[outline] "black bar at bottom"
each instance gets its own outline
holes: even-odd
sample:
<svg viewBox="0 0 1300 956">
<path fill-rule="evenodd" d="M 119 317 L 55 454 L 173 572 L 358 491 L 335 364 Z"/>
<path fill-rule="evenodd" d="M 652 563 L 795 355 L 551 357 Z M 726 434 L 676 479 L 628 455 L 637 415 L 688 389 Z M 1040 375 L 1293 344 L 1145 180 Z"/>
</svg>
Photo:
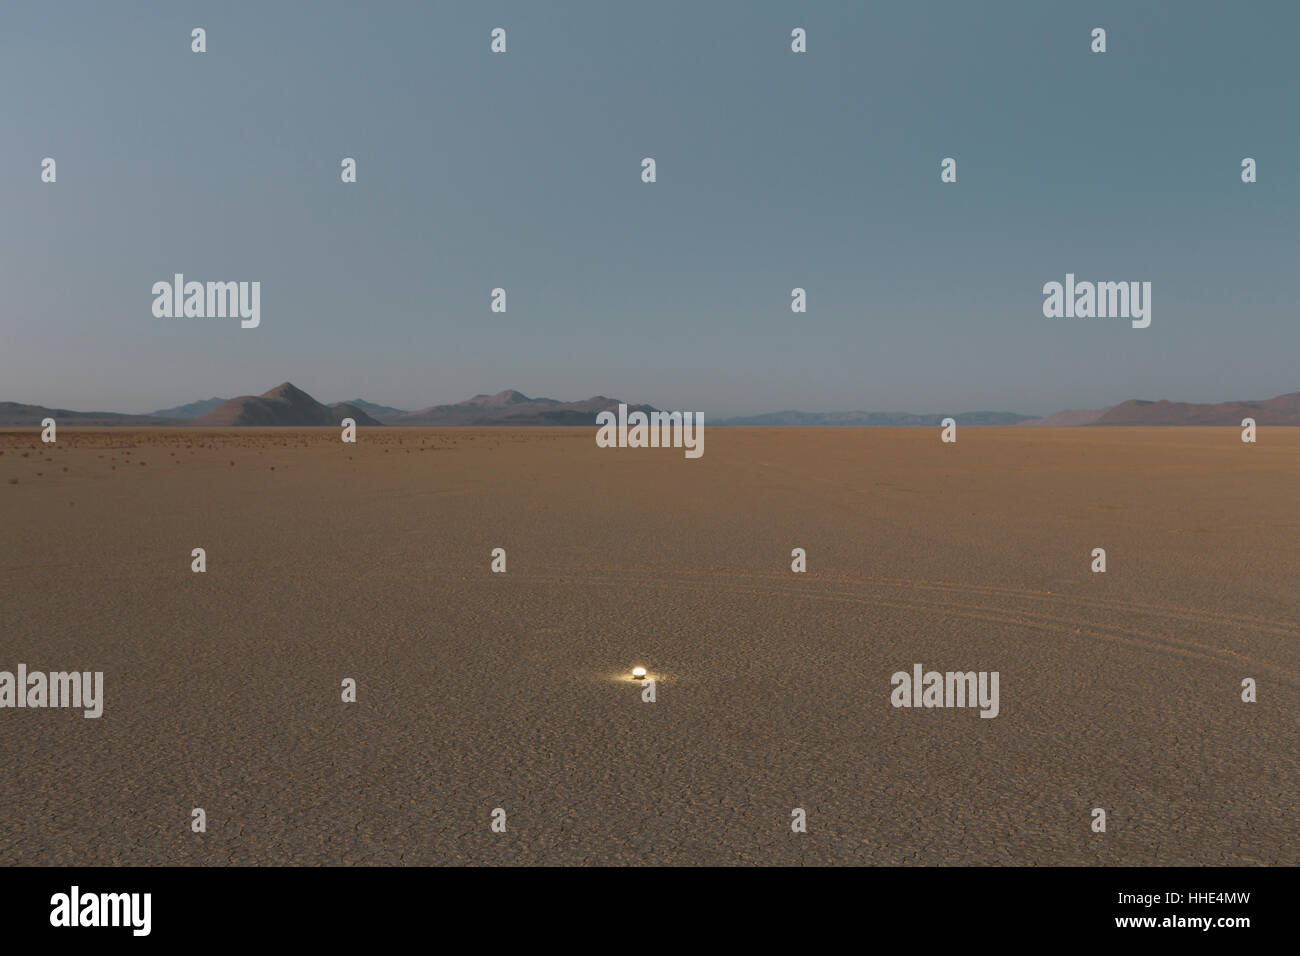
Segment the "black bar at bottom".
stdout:
<svg viewBox="0 0 1300 956">
<path fill-rule="evenodd" d="M 553 940 L 668 941 L 682 933 L 753 938 L 771 931 L 817 941 L 829 930 L 846 930 L 873 942 L 910 939 L 922 945 L 948 940 L 984 945 L 996 942 L 1096 938 L 1232 944 L 1259 930 L 1281 932 L 1292 919 L 1283 910 L 1292 896 L 1295 872 L 1287 869 L 1115 868 L 667 869 L 168 868 L 11 868 L 0 872 L 0 925 L 7 943 L 19 938 L 96 943 L 113 939 L 126 944 L 279 940 L 335 946 L 452 929 L 472 943 L 564 933 Z"/>
</svg>

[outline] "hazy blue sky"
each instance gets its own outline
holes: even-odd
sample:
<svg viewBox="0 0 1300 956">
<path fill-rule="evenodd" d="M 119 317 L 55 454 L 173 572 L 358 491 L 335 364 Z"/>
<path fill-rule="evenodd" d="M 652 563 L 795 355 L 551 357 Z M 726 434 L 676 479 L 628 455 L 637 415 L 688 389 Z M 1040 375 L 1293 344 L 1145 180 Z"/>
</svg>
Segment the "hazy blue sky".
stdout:
<svg viewBox="0 0 1300 956">
<path fill-rule="evenodd" d="M 1300 6 L 1294 3 L 1010 2 L 425 2 L 5 3 L 0 13 L 0 400 L 137 413 L 207 397 L 261 392 L 287 379 L 327 402 L 355 397 L 413 408 L 511 387 L 564 400 L 603 394 L 717 416 L 792 408 L 1046 413 L 1142 397 L 1203 401 L 1267 397 L 1299 389 L 1300 153 Z M 178 271 L 195 280 L 261 280 L 262 327 L 244 331 L 235 320 L 155 319 L 150 287 Z M 1045 319 L 1041 286 L 1070 272 L 1082 279 L 1152 281 L 1153 324 L 1141 331 L 1118 319 Z M 358 159 L 358 184 L 340 183 L 341 157 Z M 492 287 L 508 289 L 509 312 L 489 313 Z M 792 287 L 808 289 L 808 314 L 790 313 Z M 940 183 L 940 159 L 958 159 L 958 183 Z M 808 54 L 790 52 L 792 27 L 808 29 Z M 508 30 L 508 53 L 489 53 L 489 32 Z M 1239 181 L 1243 156 L 1258 160 L 1258 183 Z M 1108 53 L 1089 52 L 1094 26 L 1108 30 Z M 207 29 L 208 53 L 190 52 L 192 27 Z M 640 182 L 642 157 L 657 159 L 658 183 Z M 57 160 L 58 183 L 40 183 L 41 159 Z"/>
</svg>

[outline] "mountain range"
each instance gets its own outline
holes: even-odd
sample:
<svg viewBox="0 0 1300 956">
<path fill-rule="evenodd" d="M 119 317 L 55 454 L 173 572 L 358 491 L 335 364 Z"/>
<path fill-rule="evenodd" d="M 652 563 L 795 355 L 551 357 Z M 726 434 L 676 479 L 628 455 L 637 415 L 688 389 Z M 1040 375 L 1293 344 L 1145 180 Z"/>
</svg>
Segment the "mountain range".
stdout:
<svg viewBox="0 0 1300 956">
<path fill-rule="evenodd" d="M 596 396 L 582 401 L 564 402 L 548 398 L 530 398 L 517 390 L 509 389 L 492 395 L 480 394 L 456 404 L 436 405 L 413 411 L 390 409 L 376 415 L 383 424 L 398 426 L 466 426 L 595 425 L 597 413 L 606 410 L 617 411 L 621 400 L 602 396 Z M 638 410 L 648 413 L 656 410 L 652 406 L 641 404 L 628 404 L 629 411 Z"/>
<path fill-rule="evenodd" d="M 247 395 L 225 400 L 216 397 L 140 415 L 98 411 L 85 412 L 0 401 L 0 427 L 39 427 L 45 417 L 63 424 L 87 426 L 336 426 L 347 417 L 360 426 L 594 426 L 598 411 L 616 411 L 622 400 L 600 396 L 573 402 L 529 397 L 514 389 L 473 397 L 457 403 L 407 410 L 356 399 L 326 405 L 287 381 L 258 396 Z M 827 412 L 787 411 L 717 420 L 712 425 L 811 427 L 849 426 L 866 427 L 937 426 L 944 417 L 952 417 L 958 425 L 1047 427 L 1220 425 L 1239 426 L 1243 418 L 1253 418 L 1258 425 L 1300 425 L 1300 391 L 1270 399 L 1202 404 L 1165 401 L 1130 400 L 1100 409 L 1063 411 L 1044 417 L 985 411 L 945 414 L 924 414 L 861 411 Z M 646 404 L 628 404 L 629 411 L 651 412 L 658 410 Z"/>
</svg>

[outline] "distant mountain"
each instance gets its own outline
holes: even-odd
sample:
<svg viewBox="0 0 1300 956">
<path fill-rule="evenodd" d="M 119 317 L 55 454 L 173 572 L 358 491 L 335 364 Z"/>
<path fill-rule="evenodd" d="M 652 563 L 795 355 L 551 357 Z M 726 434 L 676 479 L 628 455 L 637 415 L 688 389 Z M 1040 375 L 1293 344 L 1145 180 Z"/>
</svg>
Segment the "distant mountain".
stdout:
<svg viewBox="0 0 1300 956">
<path fill-rule="evenodd" d="M 481 408 L 504 408 L 509 406 L 532 403 L 537 404 L 557 405 L 563 404 L 554 399 L 544 398 L 531 399 L 519 391 L 512 389 L 507 389 L 492 395 L 480 394 L 456 404 L 464 406 L 473 406 Z"/>
<path fill-rule="evenodd" d="M 372 403 L 358 398 L 345 402 L 333 403 L 332 408 L 341 405 L 349 405 L 364 412 L 373 418 L 381 422 L 388 418 L 407 414 L 408 410 Z"/>
<path fill-rule="evenodd" d="M 363 409 L 350 403 L 337 403 L 329 407 L 334 414 L 336 419 L 335 424 L 340 424 L 344 418 L 351 418 L 359 426 L 383 426 L 382 422 L 370 415 Z"/>
<path fill-rule="evenodd" d="M 1178 402 L 1130 400 L 1110 408 L 1092 424 L 1098 426 L 1127 425 L 1167 426 L 1174 425 L 1191 426 L 1226 425 L 1239 426 L 1244 418 L 1253 418 L 1258 425 L 1300 425 L 1300 391 L 1265 400 L 1253 401 L 1233 401 L 1214 404 L 1194 404 Z"/>
<path fill-rule="evenodd" d="M 1059 427 L 1081 426 L 1092 424 L 1108 412 L 1110 408 L 1089 410 L 1069 410 L 1060 412 L 1041 418 L 1027 419 L 1016 424 L 1023 426 Z"/>
<path fill-rule="evenodd" d="M 0 426 L 23 427 L 40 427 L 43 419 L 52 418 L 60 425 L 101 426 L 129 425 L 140 426 L 158 426 L 188 424 L 177 419 L 107 412 L 84 412 L 8 402 L 0 402 Z"/>
<path fill-rule="evenodd" d="M 188 404 L 153 412 L 151 417 L 182 419 L 194 419 L 200 417 L 223 403 L 225 399 L 214 397 L 209 399 L 197 401 Z"/>
<path fill-rule="evenodd" d="M 938 426 L 944 418 L 952 417 L 958 425 L 973 426 L 997 426 L 1016 425 L 1033 417 L 1007 412 L 979 411 L 975 412 L 947 414 L 875 413 L 860 411 L 815 413 L 796 411 L 784 411 L 750 416 L 717 420 L 716 425 L 741 426 L 830 427 L 834 426 L 867 427 Z"/>
<path fill-rule="evenodd" d="M 343 418 L 352 417 L 358 426 L 380 426 L 379 422 L 360 409 L 345 403 L 334 406 L 326 406 L 290 383 L 286 382 L 259 396 L 241 396 L 224 402 L 204 415 L 192 421 L 194 425 L 227 427 L 238 426 L 323 426 L 338 425 Z"/>
<path fill-rule="evenodd" d="M 595 425 L 599 411 L 617 411 L 621 400 L 598 396 L 578 402 L 563 402 L 548 398 L 531 398 L 516 390 L 508 389 L 492 395 L 481 394 L 455 404 L 435 406 L 385 418 L 385 423 L 396 426 L 544 426 Z M 648 413 L 657 410 L 650 405 L 629 405 L 629 411 L 638 410 Z"/>
</svg>

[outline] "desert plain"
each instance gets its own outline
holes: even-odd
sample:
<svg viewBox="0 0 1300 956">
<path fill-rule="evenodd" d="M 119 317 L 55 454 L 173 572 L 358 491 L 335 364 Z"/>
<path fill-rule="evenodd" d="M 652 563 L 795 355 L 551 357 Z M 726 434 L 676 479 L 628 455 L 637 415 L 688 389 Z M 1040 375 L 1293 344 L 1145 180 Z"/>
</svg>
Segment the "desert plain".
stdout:
<svg viewBox="0 0 1300 956">
<path fill-rule="evenodd" d="M 0 709 L 0 864 L 523 864 L 1232 865 L 1300 863 L 1300 428 L 1261 429 L 1258 444 L 1243 444 L 1237 428 L 964 428 L 950 445 L 933 428 L 707 429 L 704 457 L 689 461 L 679 449 L 598 449 L 591 429 L 362 429 L 350 445 L 333 429 L 60 429 L 52 446 L 34 429 L 0 431 L 0 670 L 103 671 L 103 716 L 58 709 Z M 929 670 L 999 672 L 1000 710 L 894 708 L 890 675 L 919 663 Z M 656 680 L 652 704 L 629 674 L 639 664 Z M 807 572 L 792 573 L 792 549 L 806 550 Z M 207 832 L 191 831 L 192 809 L 204 808 Z M 1106 549 L 1107 571 L 1093 573 L 1093 548 Z M 1106 809 L 1106 833 L 1092 832 L 1093 809 Z M 206 550 L 206 572 L 191 571 L 193 548 Z M 491 571 L 494 548 L 506 550 L 506 573 Z M 792 832 L 794 809 L 806 810 L 807 833 Z M 356 680 L 356 703 L 341 700 L 343 679 Z M 1242 701 L 1244 679 L 1257 682 L 1257 701 Z M 507 815 L 504 834 L 490 827 L 497 807 Z"/>
</svg>

